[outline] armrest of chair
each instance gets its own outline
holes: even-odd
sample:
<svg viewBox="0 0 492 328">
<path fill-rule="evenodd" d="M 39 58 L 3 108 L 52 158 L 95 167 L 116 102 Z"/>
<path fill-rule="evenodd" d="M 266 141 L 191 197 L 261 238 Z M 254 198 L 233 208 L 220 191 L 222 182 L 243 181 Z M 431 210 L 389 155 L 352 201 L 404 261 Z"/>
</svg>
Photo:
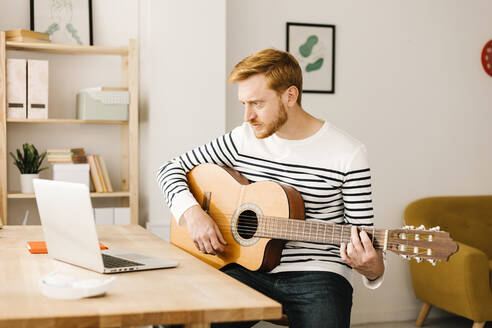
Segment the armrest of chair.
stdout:
<svg viewBox="0 0 492 328">
<path fill-rule="evenodd" d="M 462 243 L 458 242 L 459 250 L 446 262 L 439 263 L 434 267 L 427 263 L 417 263 L 412 261 L 410 267 L 415 294 L 420 299 L 449 311 L 460 314 L 464 311 L 470 315 L 476 316 L 480 313 L 488 312 L 487 307 L 492 307 L 492 297 L 489 274 L 488 258 L 486 254 L 478 249 Z"/>
</svg>

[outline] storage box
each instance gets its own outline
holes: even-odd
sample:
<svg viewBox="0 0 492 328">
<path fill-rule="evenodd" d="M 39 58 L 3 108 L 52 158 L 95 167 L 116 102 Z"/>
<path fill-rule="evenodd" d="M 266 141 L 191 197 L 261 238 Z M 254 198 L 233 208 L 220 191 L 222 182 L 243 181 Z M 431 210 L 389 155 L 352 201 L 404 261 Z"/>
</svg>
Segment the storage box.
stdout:
<svg viewBox="0 0 492 328">
<path fill-rule="evenodd" d="M 94 208 L 94 217 L 96 225 L 110 225 L 114 224 L 113 215 L 113 208 Z"/>
<path fill-rule="evenodd" d="M 99 88 L 94 88 L 90 89 L 85 89 L 80 91 L 77 95 L 77 118 L 83 120 L 111 120 L 124 121 L 128 120 L 128 115 L 129 95 L 128 91 L 103 91 Z"/>
<path fill-rule="evenodd" d="M 90 188 L 89 181 L 89 164 L 53 164 L 53 180 L 72 182 L 81 183 L 85 184 Z"/>
<path fill-rule="evenodd" d="M 169 242 L 170 240 L 170 227 L 169 223 L 162 220 L 157 220 L 155 221 L 148 221 L 146 224 L 146 229 L 148 230 L 154 234 L 160 237 L 160 238 Z"/>
<path fill-rule="evenodd" d="M 132 223 L 131 222 L 131 217 L 130 208 L 128 207 L 118 207 L 114 208 L 114 224 L 120 225 L 124 225 Z"/>
</svg>

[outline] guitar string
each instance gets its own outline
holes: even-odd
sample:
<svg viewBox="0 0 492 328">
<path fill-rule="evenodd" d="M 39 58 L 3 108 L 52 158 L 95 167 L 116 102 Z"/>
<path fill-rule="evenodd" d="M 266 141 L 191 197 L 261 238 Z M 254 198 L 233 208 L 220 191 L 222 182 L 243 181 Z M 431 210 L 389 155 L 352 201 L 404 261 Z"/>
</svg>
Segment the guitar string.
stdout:
<svg viewBox="0 0 492 328">
<path fill-rule="evenodd" d="M 332 231 L 328 231 L 330 238 L 332 234 L 335 235 L 341 235 L 342 229 L 342 225 L 330 223 L 316 222 L 307 222 L 316 225 L 318 229 L 317 233 L 313 231 L 308 232 L 304 230 L 302 234 L 306 235 L 309 237 L 320 236 L 319 231 L 319 226 L 325 225 L 329 226 Z M 243 224 L 237 228 L 238 232 L 250 233 L 254 233 L 259 230 L 261 232 L 267 232 L 263 231 L 264 227 L 258 227 L 256 218 L 251 220 L 247 223 L 253 223 L 251 224 Z M 375 240 L 374 243 L 383 242 L 378 240 L 384 237 L 385 232 L 377 231 L 374 229 Z M 288 233 L 287 228 L 289 228 L 291 234 L 296 232 L 291 229 L 296 227 L 288 226 L 279 228 L 286 228 L 279 232 L 280 234 L 285 232 Z M 344 239 L 349 238 L 351 233 L 350 229 L 344 229 L 346 231 L 343 233 Z M 221 226 L 230 227 L 230 224 L 228 220 L 227 221 L 228 217 L 224 215 L 219 215 L 227 219 L 225 224 L 220 223 Z M 301 220 L 293 222 L 291 220 L 290 223 L 294 225 L 304 223 L 307 221 Z M 273 218 L 274 220 L 279 221 L 284 224 L 287 220 L 280 218 Z M 372 228 L 369 230 L 363 229 L 367 232 L 371 234 L 373 233 Z M 314 242 L 315 241 L 320 238 L 314 238 Z M 333 230 L 332 225 L 336 225 Z M 336 238 L 340 241 L 340 236 Z M 349 225 L 343 225 L 344 228 Z M 214 216 L 218 218 L 218 215 Z M 300 232 L 297 230 L 297 234 Z"/>
<path fill-rule="evenodd" d="M 327 244 L 334 245 L 339 245 L 342 243 L 347 243 L 347 244 L 351 242 L 351 236 L 344 233 L 342 240 L 338 236 L 333 239 L 333 243 L 328 240 L 319 240 L 319 238 L 313 238 L 312 234 L 306 237 L 310 240 L 302 239 L 298 240 L 294 238 L 280 238 L 276 236 L 267 236 L 269 235 L 262 236 L 258 236 L 254 233 L 258 232 L 256 231 L 251 231 L 253 234 L 251 238 L 256 237 L 265 237 L 274 239 L 278 239 L 298 241 L 311 242 Z M 374 247 L 378 249 L 384 247 L 384 241 L 375 241 L 373 244 Z M 387 245 L 389 247 L 398 245 L 392 242 L 388 242 Z M 225 232 L 226 232 L 232 236 L 232 232 L 226 228 Z M 246 231 L 238 229 L 237 231 L 240 233 L 244 233 Z M 224 230 L 220 232 L 224 234 Z"/>
<path fill-rule="evenodd" d="M 335 235 L 330 231 L 329 237 L 331 237 L 331 233 L 337 237 L 332 239 L 335 241 L 340 242 L 351 242 L 351 233 L 350 229 L 342 229 L 342 225 L 344 228 L 350 225 L 343 225 L 335 224 L 335 229 L 329 228 L 335 231 Z M 258 230 L 258 226 L 255 224 L 253 225 L 242 226 L 235 229 L 240 233 L 252 233 L 253 235 L 257 232 L 264 232 L 261 227 Z M 374 231 L 375 239 L 372 245 L 379 246 L 383 246 L 384 242 L 381 238 L 384 238 L 385 232 Z M 313 238 L 319 236 L 319 231 L 318 234 L 315 232 L 307 233 L 309 232 L 303 232 L 303 234 L 308 236 L 308 238 L 312 238 L 313 240 L 309 240 L 315 242 L 320 238 Z M 225 219 L 225 223 L 218 223 L 218 226 L 221 227 L 230 228 L 230 221 L 228 220 L 228 216 L 220 215 L 222 217 Z M 284 233 L 288 233 L 287 229 L 277 232 L 280 234 Z M 387 245 L 389 246 L 393 246 L 397 244 L 389 241 Z M 282 218 L 272 218 L 281 221 L 287 221 L 286 219 Z M 315 222 L 320 224 L 333 225 L 333 223 L 329 223 Z M 255 219 L 250 221 L 256 223 L 257 221 L 255 216 Z M 304 220 L 299 220 L 300 223 L 305 222 Z M 295 233 L 293 230 L 289 233 Z M 215 215 L 214 217 L 218 217 L 219 215 Z M 365 231 L 371 233 L 373 231 Z M 345 230 L 342 235 L 342 230 Z M 333 242 L 328 244 L 334 244 Z"/>
<path fill-rule="evenodd" d="M 332 227 L 334 224 L 336 230 L 341 230 L 343 225 L 345 231 L 345 227 L 351 227 L 354 225 L 346 224 L 348 225 L 334 223 L 314 221 L 310 221 L 299 219 L 270 217 L 268 216 L 261 216 L 260 220 L 264 219 L 277 221 L 276 223 L 291 225 L 300 225 L 305 224 L 317 226 L 328 226 Z M 258 220 L 256 216 L 242 216 L 243 220 L 241 220 L 242 227 L 250 227 L 254 229 L 258 228 Z M 359 230 L 362 231 L 362 230 L 372 234 L 384 236 L 385 232 L 379 229 L 373 228 L 360 227 Z M 217 215 L 211 214 L 215 217 L 219 217 L 229 219 L 229 216 L 220 214 L 221 215 L 215 214 Z M 245 221 L 244 218 L 249 219 Z M 350 232 L 350 230 L 347 231 Z"/>
</svg>

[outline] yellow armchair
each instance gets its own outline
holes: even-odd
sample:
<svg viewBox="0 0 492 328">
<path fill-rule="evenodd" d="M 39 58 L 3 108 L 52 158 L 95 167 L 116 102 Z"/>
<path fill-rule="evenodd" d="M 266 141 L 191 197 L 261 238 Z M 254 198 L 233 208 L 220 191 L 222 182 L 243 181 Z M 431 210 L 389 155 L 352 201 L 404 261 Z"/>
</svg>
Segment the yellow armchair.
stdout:
<svg viewBox="0 0 492 328">
<path fill-rule="evenodd" d="M 434 268 L 430 263 L 410 261 L 410 270 L 415 296 L 424 302 L 416 324 L 421 327 L 431 307 L 434 306 L 467 318 L 474 321 L 473 328 L 483 328 L 486 321 L 492 321 L 492 228 L 492 196 L 456 196 L 454 197 L 434 197 L 421 199 L 409 204 L 405 210 L 404 216 L 406 224 L 417 226 L 423 224 L 427 228 L 438 226 L 449 233 L 454 240 L 458 242 L 458 252 L 450 257 L 449 261 L 438 263 Z"/>
</svg>

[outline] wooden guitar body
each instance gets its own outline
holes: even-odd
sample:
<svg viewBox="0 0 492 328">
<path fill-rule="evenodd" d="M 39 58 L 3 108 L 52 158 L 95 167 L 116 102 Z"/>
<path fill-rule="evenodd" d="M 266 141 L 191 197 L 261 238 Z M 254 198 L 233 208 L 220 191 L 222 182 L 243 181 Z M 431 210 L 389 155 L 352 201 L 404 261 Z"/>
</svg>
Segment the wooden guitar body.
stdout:
<svg viewBox="0 0 492 328">
<path fill-rule="evenodd" d="M 201 164 L 190 171 L 187 176 L 190 189 L 197 201 L 203 206 L 207 192 L 210 198 L 208 212 L 218 225 L 228 244 L 223 255 L 205 255 L 196 248 L 189 234 L 185 224 L 180 226 L 172 218 L 171 229 L 171 243 L 175 245 L 216 268 L 220 268 L 230 263 L 237 263 L 251 270 L 269 271 L 279 264 L 282 249 L 285 241 L 276 239 L 260 238 L 253 235 L 257 227 L 254 218 L 258 216 L 266 216 L 297 219 L 304 219 L 304 206 L 301 196 L 294 188 L 269 181 L 263 181 L 250 184 L 247 179 L 234 170 L 211 164 Z"/>
</svg>

